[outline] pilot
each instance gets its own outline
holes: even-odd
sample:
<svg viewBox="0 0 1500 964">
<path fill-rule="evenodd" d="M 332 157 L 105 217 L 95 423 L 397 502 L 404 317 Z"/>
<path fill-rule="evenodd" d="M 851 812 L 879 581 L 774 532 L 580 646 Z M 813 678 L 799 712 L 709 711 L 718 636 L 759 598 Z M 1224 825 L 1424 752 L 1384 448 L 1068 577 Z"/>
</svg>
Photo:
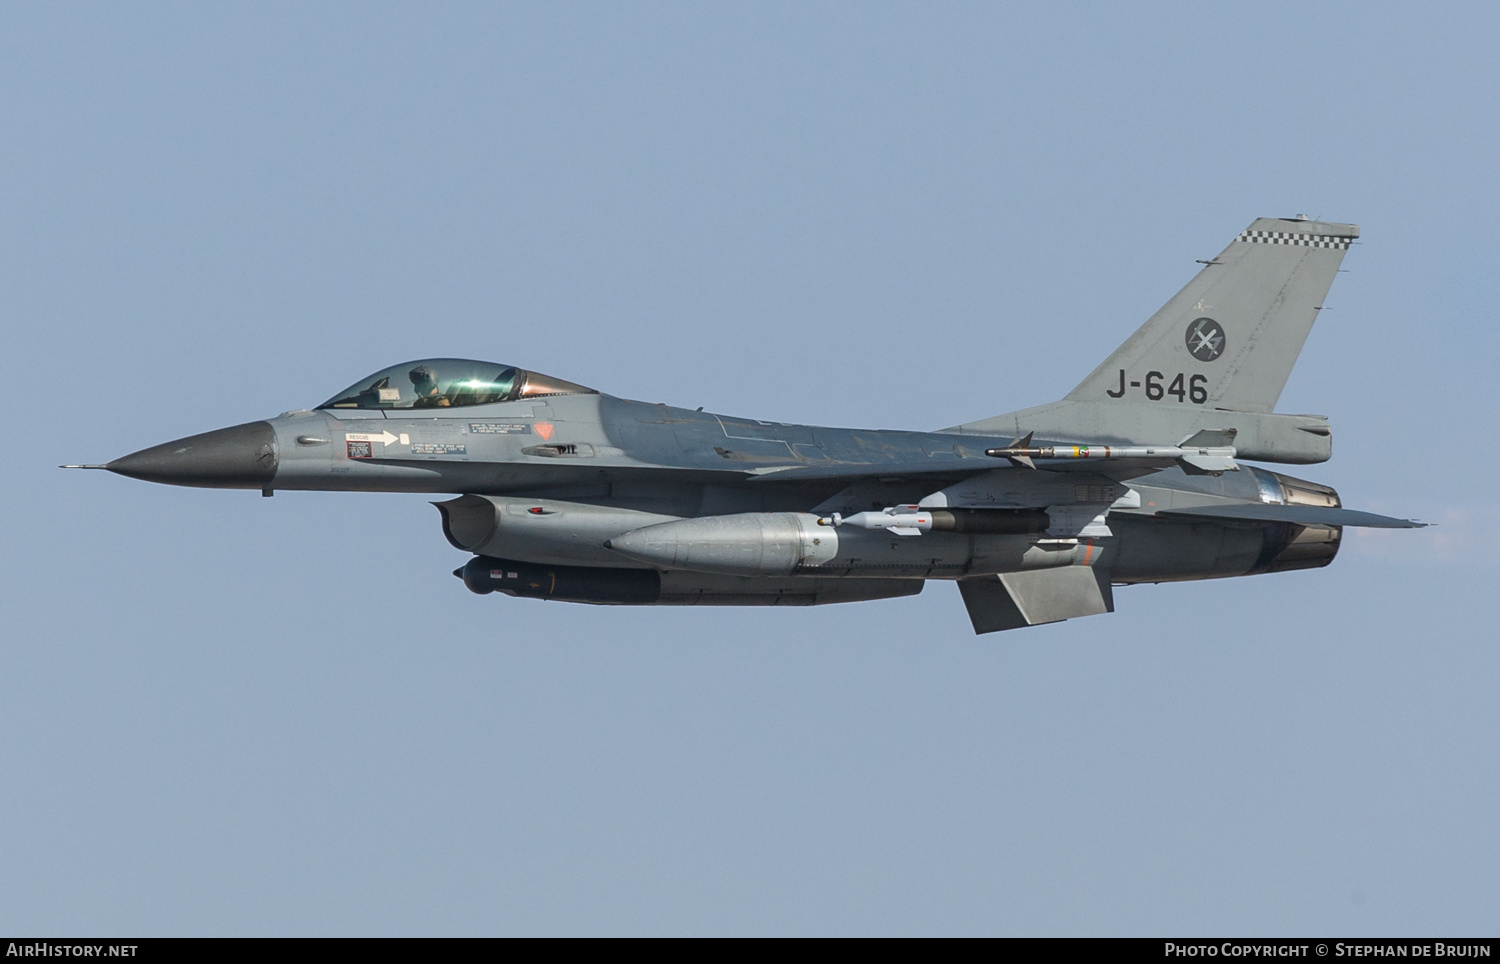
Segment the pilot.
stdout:
<svg viewBox="0 0 1500 964">
<path fill-rule="evenodd" d="M 410 371 L 409 377 L 415 389 L 416 397 L 413 408 L 440 407 L 451 407 L 451 401 L 447 396 L 441 393 L 435 376 L 427 366 L 420 365 Z"/>
</svg>

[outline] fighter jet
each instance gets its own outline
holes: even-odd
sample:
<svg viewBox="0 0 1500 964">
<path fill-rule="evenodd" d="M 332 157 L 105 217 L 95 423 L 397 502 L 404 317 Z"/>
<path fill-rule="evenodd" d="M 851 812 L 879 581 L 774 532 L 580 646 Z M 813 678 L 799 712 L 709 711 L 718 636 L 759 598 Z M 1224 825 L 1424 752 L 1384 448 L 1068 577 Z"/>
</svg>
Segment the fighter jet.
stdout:
<svg viewBox="0 0 1500 964">
<path fill-rule="evenodd" d="M 456 497 L 436 502 L 447 541 L 471 557 L 454 573 L 475 593 L 610 605 L 814 605 L 915 595 L 932 579 L 955 583 L 977 634 L 1112 612 L 1116 586 L 1281 572 L 1327 566 L 1336 556 L 1345 526 L 1414 527 L 1422 524 L 1344 508 L 1335 489 L 1246 463 L 1315 464 L 1331 458 L 1332 431 L 1326 417 L 1273 411 L 1358 226 L 1297 218 L 1256 220 L 1062 400 L 930 432 L 847 429 L 769 422 L 624 399 L 510 364 L 450 358 L 411 361 L 368 375 L 316 407 L 160 444 L 95 467 L 155 483 L 238 489 L 442 493 Z"/>
</svg>

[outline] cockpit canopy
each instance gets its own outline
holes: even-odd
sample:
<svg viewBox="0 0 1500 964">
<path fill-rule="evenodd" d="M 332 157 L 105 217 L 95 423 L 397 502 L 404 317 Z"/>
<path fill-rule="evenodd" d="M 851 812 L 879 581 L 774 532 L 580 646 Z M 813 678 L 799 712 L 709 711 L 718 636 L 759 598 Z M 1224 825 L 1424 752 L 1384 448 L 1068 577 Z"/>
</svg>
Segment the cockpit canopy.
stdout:
<svg viewBox="0 0 1500 964">
<path fill-rule="evenodd" d="M 440 358 L 413 361 L 386 369 L 364 378 L 318 407 L 324 409 L 413 409 L 459 407 L 554 395 L 575 394 L 598 394 L 593 390 L 556 378 L 497 363 L 451 358 Z"/>
</svg>

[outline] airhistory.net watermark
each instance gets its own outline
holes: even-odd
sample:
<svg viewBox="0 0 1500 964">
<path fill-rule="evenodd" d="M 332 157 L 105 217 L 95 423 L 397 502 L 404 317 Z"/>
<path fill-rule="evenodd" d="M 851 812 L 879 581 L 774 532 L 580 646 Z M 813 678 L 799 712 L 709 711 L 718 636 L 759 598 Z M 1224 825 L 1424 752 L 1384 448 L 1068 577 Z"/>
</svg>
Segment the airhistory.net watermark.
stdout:
<svg viewBox="0 0 1500 964">
<path fill-rule="evenodd" d="M 8 942 L 5 955 L 9 957 L 135 957 L 138 944 L 93 944 L 30 942 L 24 943 Z"/>
</svg>

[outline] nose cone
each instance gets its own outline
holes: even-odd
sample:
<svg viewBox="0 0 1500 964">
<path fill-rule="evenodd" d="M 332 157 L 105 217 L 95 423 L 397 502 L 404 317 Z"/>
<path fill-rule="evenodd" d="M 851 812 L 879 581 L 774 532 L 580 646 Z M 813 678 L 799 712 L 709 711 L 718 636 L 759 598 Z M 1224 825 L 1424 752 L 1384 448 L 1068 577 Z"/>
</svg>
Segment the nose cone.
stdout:
<svg viewBox="0 0 1500 964">
<path fill-rule="evenodd" d="M 148 448 L 112 461 L 103 467 L 115 473 L 148 481 L 189 486 L 235 488 L 263 488 L 271 482 L 276 472 L 278 460 L 273 427 L 267 421 L 258 421 L 188 437 Z"/>
</svg>

